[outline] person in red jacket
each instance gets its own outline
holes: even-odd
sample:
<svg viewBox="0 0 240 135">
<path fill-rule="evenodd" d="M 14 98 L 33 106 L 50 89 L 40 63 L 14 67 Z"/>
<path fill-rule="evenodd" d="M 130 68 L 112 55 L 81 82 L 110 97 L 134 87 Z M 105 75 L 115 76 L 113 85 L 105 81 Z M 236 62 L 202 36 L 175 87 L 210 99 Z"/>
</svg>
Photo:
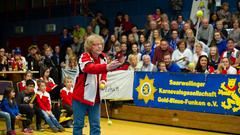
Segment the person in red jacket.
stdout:
<svg viewBox="0 0 240 135">
<path fill-rule="evenodd" d="M 57 86 L 54 81 L 50 76 L 50 68 L 46 67 L 44 67 L 41 73 L 41 78 L 40 79 L 44 81 L 46 84 L 46 91 L 49 92 L 51 91 Z"/>
<path fill-rule="evenodd" d="M 37 104 L 41 111 L 42 115 L 47 123 L 48 123 L 53 132 L 61 132 L 65 130 L 59 123 L 53 114 L 51 110 L 52 106 L 51 105 L 51 99 L 49 94 L 46 90 L 46 85 L 44 81 L 40 79 L 37 82 L 39 89 L 39 90 L 36 95 L 36 100 Z"/>
<path fill-rule="evenodd" d="M 31 71 L 26 71 L 26 73 L 24 75 L 24 80 L 22 80 L 22 81 L 18 83 L 19 92 L 24 91 L 26 88 L 26 81 L 29 80 L 33 80 L 34 83 L 35 83 L 34 91 L 36 94 L 38 87 L 37 89 L 37 84 L 35 80 L 34 81 L 32 77 L 32 75 Z"/>
<path fill-rule="evenodd" d="M 73 135 L 81 135 L 83 134 L 82 130 L 84 126 L 84 119 L 87 111 L 90 125 L 90 135 L 101 135 L 100 126 L 100 97 L 99 93 L 100 87 L 105 86 L 106 84 L 107 71 L 111 71 L 121 65 L 117 60 L 114 60 L 108 64 L 107 63 L 106 54 L 102 53 L 104 46 L 104 41 L 102 37 L 94 34 L 86 38 L 84 45 L 85 53 L 81 54 L 79 61 L 79 74 L 76 80 L 75 86 L 73 91 L 72 102 L 74 121 Z"/>
<path fill-rule="evenodd" d="M 64 79 L 64 83 L 65 87 L 63 87 L 60 91 L 60 95 L 62 104 L 62 108 L 65 109 L 67 114 L 66 117 L 71 117 L 73 113 L 72 106 L 72 100 L 73 86 L 73 82 L 71 77 L 70 76 L 66 76 Z M 73 127 L 72 122 L 73 121 L 68 121 L 67 126 L 69 127 Z"/>
</svg>

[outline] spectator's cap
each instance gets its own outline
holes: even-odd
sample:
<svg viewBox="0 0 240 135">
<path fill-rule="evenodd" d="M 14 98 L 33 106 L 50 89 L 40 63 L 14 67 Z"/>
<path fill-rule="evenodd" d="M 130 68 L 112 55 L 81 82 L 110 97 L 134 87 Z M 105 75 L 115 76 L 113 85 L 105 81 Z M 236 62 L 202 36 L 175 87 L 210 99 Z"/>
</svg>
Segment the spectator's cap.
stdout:
<svg viewBox="0 0 240 135">
<path fill-rule="evenodd" d="M 37 45 L 32 45 L 28 47 L 28 51 L 32 50 L 33 49 L 37 49 L 38 48 Z"/>
<path fill-rule="evenodd" d="M 121 51 L 116 54 L 116 59 L 120 59 L 125 56 L 123 54 Z"/>
<path fill-rule="evenodd" d="M 18 48 L 16 48 L 14 52 L 15 55 L 21 55 L 21 50 Z"/>
</svg>

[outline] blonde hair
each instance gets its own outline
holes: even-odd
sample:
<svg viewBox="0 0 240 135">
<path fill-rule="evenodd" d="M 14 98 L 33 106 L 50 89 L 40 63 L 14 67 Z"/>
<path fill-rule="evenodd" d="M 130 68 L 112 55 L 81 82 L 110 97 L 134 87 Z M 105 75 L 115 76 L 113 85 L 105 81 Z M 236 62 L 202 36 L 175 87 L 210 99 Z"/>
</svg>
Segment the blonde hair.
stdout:
<svg viewBox="0 0 240 135">
<path fill-rule="evenodd" d="M 71 80 L 72 82 L 72 78 L 70 76 L 66 76 L 64 79 L 64 83 L 68 82 L 67 81 L 67 80 Z"/>
<path fill-rule="evenodd" d="M 137 56 L 132 54 L 131 53 L 128 57 L 128 61 L 130 62 L 133 58 L 137 58 L 135 59 L 138 60 Z"/>
<path fill-rule="evenodd" d="M 91 52 L 91 48 L 94 43 L 94 41 L 99 40 L 100 40 L 101 43 L 104 49 L 104 39 L 100 36 L 96 34 L 92 34 L 94 35 L 90 35 L 89 38 L 88 36 L 84 44 L 84 48 L 85 52 L 91 53 L 89 52 Z"/>
</svg>

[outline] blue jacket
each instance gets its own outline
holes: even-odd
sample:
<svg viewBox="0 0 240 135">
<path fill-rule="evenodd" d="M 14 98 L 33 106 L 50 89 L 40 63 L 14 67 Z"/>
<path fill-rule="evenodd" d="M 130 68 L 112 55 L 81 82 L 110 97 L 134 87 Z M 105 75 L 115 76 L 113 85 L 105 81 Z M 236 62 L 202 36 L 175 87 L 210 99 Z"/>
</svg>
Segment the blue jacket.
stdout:
<svg viewBox="0 0 240 135">
<path fill-rule="evenodd" d="M 224 38 L 220 43 L 216 43 L 217 48 L 218 48 L 219 55 L 220 57 L 225 50 L 226 52 L 227 46 L 227 42 Z"/>
<path fill-rule="evenodd" d="M 168 72 L 181 72 L 181 70 L 179 66 L 175 63 L 172 63 L 168 66 L 167 67 Z"/>
<path fill-rule="evenodd" d="M 0 107 L 2 111 L 7 112 L 12 116 L 15 117 L 20 114 L 19 111 L 17 104 L 16 105 L 11 107 L 9 104 L 9 101 L 5 98 L 4 98 L 1 103 Z"/>
</svg>

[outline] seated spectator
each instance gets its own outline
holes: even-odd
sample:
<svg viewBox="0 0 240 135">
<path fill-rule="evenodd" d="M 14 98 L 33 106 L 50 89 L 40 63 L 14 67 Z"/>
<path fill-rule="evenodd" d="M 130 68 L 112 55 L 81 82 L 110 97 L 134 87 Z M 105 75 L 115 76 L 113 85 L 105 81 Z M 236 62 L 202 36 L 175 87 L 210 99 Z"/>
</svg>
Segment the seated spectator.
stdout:
<svg viewBox="0 0 240 135">
<path fill-rule="evenodd" d="M 175 50 L 172 55 L 172 60 L 176 62 L 176 64 L 180 67 L 182 72 L 188 72 L 188 64 L 193 61 L 192 60 L 193 55 L 191 51 L 191 50 L 188 49 L 185 41 L 183 40 L 181 40 L 177 43 L 178 49 Z"/>
<path fill-rule="evenodd" d="M 46 67 L 44 67 L 41 73 L 40 72 L 41 76 L 40 80 L 43 80 L 46 84 L 46 91 L 49 92 L 51 91 L 57 86 L 54 81 L 49 75 L 50 75 L 50 68 Z"/>
<path fill-rule="evenodd" d="M 237 74 L 237 70 L 233 67 L 231 66 L 230 62 L 231 62 L 229 58 L 225 57 L 221 59 L 221 63 L 219 64 L 217 73 L 220 74 Z"/>
<path fill-rule="evenodd" d="M 185 22 L 183 26 L 183 28 L 180 32 L 179 34 L 180 36 L 179 37 L 183 39 L 186 39 L 187 35 L 186 33 L 188 29 L 190 29 L 193 31 L 193 35 L 195 35 L 195 32 L 193 28 L 192 30 L 190 24 L 191 23 Z"/>
<path fill-rule="evenodd" d="M 73 32 L 73 37 L 78 37 L 81 43 L 82 39 L 83 41 L 83 36 L 84 36 L 86 32 L 85 28 L 81 27 L 78 23 L 77 25 L 75 25 Z"/>
<path fill-rule="evenodd" d="M 2 101 L 0 106 L 2 111 L 9 113 L 11 118 L 11 127 L 12 129 L 11 133 L 15 135 L 16 135 L 15 128 L 15 121 L 18 120 L 22 120 L 23 124 L 29 125 L 30 124 L 30 120 L 24 117 L 23 116 L 23 115 L 19 113 L 19 109 L 17 103 L 15 99 L 15 94 L 16 94 L 14 89 L 13 87 L 9 87 L 5 89 L 4 93 L 4 97 Z M 23 129 L 24 133 L 32 133 L 32 131 Z"/>
<path fill-rule="evenodd" d="M 36 94 L 38 87 L 37 89 L 37 84 L 35 80 L 33 80 L 31 71 L 26 71 L 26 73 L 24 75 L 24 80 L 22 80 L 22 81 L 18 83 L 19 92 L 24 91 L 26 88 L 26 82 L 27 80 L 31 80 L 35 83 L 34 87 L 34 91 Z"/>
<path fill-rule="evenodd" d="M 139 71 L 140 71 L 142 66 L 142 62 L 139 62 L 138 57 L 136 55 L 130 54 L 128 58 L 129 64 L 130 64 L 128 68 L 128 70 Z"/>
<path fill-rule="evenodd" d="M 229 33 L 229 34 L 228 38 L 232 38 L 236 43 L 237 44 L 236 47 L 238 49 L 240 49 L 240 30 L 239 21 L 237 18 L 235 21 L 234 19 L 232 26 L 233 24 L 233 28 Z"/>
<path fill-rule="evenodd" d="M 170 72 L 181 72 L 181 71 L 180 67 L 174 62 L 170 60 L 172 60 L 171 55 L 172 54 L 165 54 L 163 59 L 166 66 L 167 71 Z"/>
<path fill-rule="evenodd" d="M 63 87 L 60 91 L 60 95 L 62 103 L 62 108 L 65 109 L 67 114 L 66 117 L 71 117 L 73 113 L 72 106 L 72 101 L 73 85 L 74 85 L 72 81 L 72 78 L 68 76 L 67 75 L 64 79 L 64 83 L 65 87 Z M 67 127 L 73 127 L 72 122 L 72 120 L 70 120 L 69 122 L 68 120 Z"/>
<path fill-rule="evenodd" d="M 75 56 L 71 56 L 69 59 L 69 63 L 70 64 L 66 65 L 65 69 L 72 70 L 77 70 L 78 68 L 77 61 L 77 57 Z"/>
<path fill-rule="evenodd" d="M 139 63 L 140 60 L 141 61 L 142 54 L 138 52 L 138 47 L 136 43 L 135 43 L 131 45 L 133 46 L 132 47 L 130 55 L 133 55 L 137 57 Z"/>
<path fill-rule="evenodd" d="M 152 43 L 152 49 L 155 49 L 156 47 L 155 43 L 157 40 L 160 41 L 162 39 L 160 34 L 159 30 L 155 29 L 157 30 L 153 30 L 153 39 L 151 45 Z"/>
<path fill-rule="evenodd" d="M 139 40 L 138 47 L 140 51 L 138 52 L 143 53 L 144 49 L 144 44 L 146 41 L 145 35 L 144 34 L 140 34 L 139 38 L 140 36 Z"/>
<path fill-rule="evenodd" d="M 35 105 L 33 101 L 35 100 L 35 94 L 34 90 L 35 86 L 35 82 L 34 81 L 29 79 L 29 80 L 26 81 L 26 85 L 25 90 L 22 91 L 18 93 L 17 97 L 17 101 L 20 113 L 22 114 L 26 114 L 26 118 L 29 119 L 29 123 L 27 123 L 23 122 L 24 133 L 25 132 L 33 133 L 32 132 L 34 131 L 30 128 L 30 124 L 32 123 L 32 121 L 35 113 L 36 115 L 36 122 L 37 130 L 41 130 L 41 121 L 40 112 L 39 108 Z"/>
<path fill-rule="evenodd" d="M 229 38 L 227 41 L 227 49 L 224 53 L 223 51 L 222 58 L 227 57 L 229 59 L 230 59 L 231 66 L 232 65 L 234 65 L 236 60 L 238 51 L 235 47 L 235 43 L 233 39 Z"/>
<path fill-rule="evenodd" d="M 194 51 L 195 37 L 192 29 L 187 29 L 185 33 L 186 35 L 185 39 L 187 44 L 187 48 L 191 50 L 192 51 Z"/>
<path fill-rule="evenodd" d="M 203 20 L 202 18 L 201 27 L 200 25 L 197 39 L 203 42 L 208 46 L 210 46 L 211 43 L 213 38 L 213 34 L 214 30 L 212 25 L 210 24 L 209 23 L 208 19 L 204 18 Z"/>
<path fill-rule="evenodd" d="M 59 123 L 53 114 L 51 110 L 52 109 L 51 104 L 51 99 L 49 94 L 46 90 L 46 85 L 44 81 L 42 80 L 38 80 L 37 82 L 39 90 L 37 93 L 36 98 L 36 100 L 37 104 L 40 109 L 43 116 L 45 120 L 48 124 L 54 133 L 55 132 L 61 132 L 66 130 L 59 124 Z"/>
<path fill-rule="evenodd" d="M 198 60 L 195 68 L 195 72 L 198 73 L 205 73 L 206 74 L 211 73 L 209 74 L 214 73 L 215 69 L 214 71 L 214 67 L 210 66 L 209 60 L 207 56 L 205 55 L 201 55 Z"/>
<path fill-rule="evenodd" d="M 214 67 L 215 71 L 216 69 L 217 71 L 218 65 L 220 62 L 220 58 L 217 47 L 216 46 L 212 46 L 211 48 L 210 46 L 210 52 L 208 58 L 209 56 L 209 65 L 213 67 Z"/>
<path fill-rule="evenodd" d="M 73 56 L 77 56 L 76 55 L 73 51 L 71 47 L 67 47 L 65 59 L 65 63 L 64 64 L 68 65 L 69 63 L 69 58 Z"/>
<path fill-rule="evenodd" d="M 53 51 L 51 47 L 47 47 L 44 51 L 45 55 L 42 61 L 42 63 L 40 71 L 40 75 L 41 77 L 41 73 L 43 69 L 45 66 L 49 68 L 50 70 L 51 68 L 50 73 L 51 78 L 55 81 L 53 82 L 61 83 L 57 81 L 59 81 L 59 76 L 58 76 L 60 71 L 58 71 L 58 68 L 55 62 L 56 60 L 52 59 L 54 58 L 53 55 Z"/>
<path fill-rule="evenodd" d="M 195 51 L 193 55 L 193 62 L 196 64 L 197 63 L 200 56 L 203 55 L 208 56 L 206 52 L 203 51 L 203 48 L 201 43 L 197 42 L 196 44 L 195 42 Z"/>
<path fill-rule="evenodd" d="M 151 49 L 151 45 L 149 41 L 146 41 L 144 44 L 144 49 L 142 55 L 142 56 L 145 55 L 149 55 L 152 60 L 154 56 L 154 50 Z M 143 59 L 142 57 L 141 59 Z"/>
<path fill-rule="evenodd" d="M 227 47 L 227 43 L 226 39 L 223 39 L 222 34 L 221 32 L 216 32 L 218 31 L 214 32 L 214 38 L 212 43 L 211 46 L 217 46 L 219 55 L 221 56 L 224 51 L 226 51 Z"/>
<path fill-rule="evenodd" d="M 33 45 L 29 46 L 28 50 L 28 54 L 26 58 L 27 64 L 27 69 L 29 70 L 38 71 L 40 70 L 39 65 L 40 62 L 42 58 L 42 56 L 41 56 L 39 48 L 38 49 L 37 45 Z M 36 76 L 39 77 L 39 76 L 40 75 Z"/>
<path fill-rule="evenodd" d="M 163 61 L 163 58 L 164 54 L 172 54 L 173 50 L 172 49 L 169 45 L 167 40 L 163 39 L 160 41 L 160 46 L 156 47 L 154 51 L 154 56 L 152 60 L 152 63 L 155 65 L 161 61 Z"/>
<path fill-rule="evenodd" d="M 4 48 L 0 48 L 0 71 L 4 71 L 8 70 L 8 62 L 7 58 L 5 54 L 5 49 Z"/>
<path fill-rule="evenodd" d="M 25 56 L 24 58 L 21 54 L 21 50 L 18 48 L 16 49 L 15 50 L 14 55 L 11 61 L 12 61 L 12 65 L 11 65 L 13 70 L 16 71 L 22 71 L 26 70 L 26 61 Z"/>
<path fill-rule="evenodd" d="M 228 33 L 226 29 L 225 29 L 223 25 L 223 21 L 221 20 L 219 20 L 218 22 L 217 20 L 215 32 L 218 31 L 216 32 L 221 32 L 222 33 L 222 37 L 223 39 L 227 39 L 228 37 Z"/>
<path fill-rule="evenodd" d="M 162 25 L 163 29 L 162 27 L 160 34 L 161 32 L 161 36 L 164 40 L 165 38 L 169 43 L 171 38 L 171 33 L 169 25 L 167 22 L 162 22 Z"/>
<path fill-rule="evenodd" d="M 216 24 L 219 19 L 219 18 L 216 12 L 214 12 L 210 14 L 210 19 L 209 23 L 214 27 L 212 28 L 216 28 Z"/>
<path fill-rule="evenodd" d="M 174 30 L 172 31 L 171 32 L 171 37 L 169 42 L 169 46 L 173 49 L 171 50 L 176 50 L 177 48 L 177 42 L 179 41 L 178 32 L 179 31 Z"/>
<path fill-rule="evenodd" d="M 140 29 L 139 31 L 136 25 L 132 27 L 131 30 L 132 35 L 133 33 L 134 38 L 137 43 L 139 42 L 139 33 Z"/>
<path fill-rule="evenodd" d="M 116 59 L 119 61 L 120 65 L 119 67 L 114 70 L 128 70 L 129 64 L 127 61 L 128 58 L 125 56 L 124 55 L 122 51 L 116 54 Z"/>
<path fill-rule="evenodd" d="M 157 67 L 155 65 L 151 63 L 151 59 L 149 55 L 143 55 L 142 60 L 143 58 L 143 64 L 141 68 L 141 71 L 154 72 L 156 72 L 157 71 Z"/>
<path fill-rule="evenodd" d="M 137 43 L 137 42 L 133 34 L 131 33 L 129 34 L 128 35 L 128 44 L 131 45 L 135 43 Z"/>
<path fill-rule="evenodd" d="M 159 72 L 167 72 L 167 70 L 165 62 L 160 62 L 156 65 L 158 65 L 158 68 Z"/>
<path fill-rule="evenodd" d="M 115 46 L 119 46 L 120 44 L 120 43 L 117 39 L 115 35 L 112 34 L 110 37 L 110 39 L 107 45 L 105 46 L 104 51 L 106 51 L 108 55 L 115 56 L 116 54 Z"/>
<path fill-rule="evenodd" d="M 90 25 L 92 28 L 94 33 L 98 35 L 100 34 L 100 26 L 98 24 L 97 20 L 94 18 L 93 18 L 90 23 Z"/>
<path fill-rule="evenodd" d="M 5 119 L 7 131 L 7 135 L 16 135 L 15 131 L 12 131 L 11 124 L 11 118 L 9 113 L 5 112 L 0 110 L 0 117 Z"/>
<path fill-rule="evenodd" d="M 123 43 L 121 43 L 120 49 L 121 47 L 121 52 L 127 61 L 129 53 L 128 49 L 127 44 Z M 116 54 L 116 58 L 117 56 L 119 54 Z"/>
<path fill-rule="evenodd" d="M 229 10 L 229 3 L 225 2 L 223 3 L 222 4 L 221 8 L 218 12 L 217 10 L 217 14 L 219 18 L 219 19 L 224 21 L 224 25 L 227 25 L 225 27 L 229 28 L 230 26 L 231 18 L 232 16 L 230 11 Z"/>
<path fill-rule="evenodd" d="M 83 45 L 82 47 L 79 39 L 79 37 L 73 37 L 73 44 L 71 44 L 72 51 L 77 55 L 79 56 L 81 52 L 82 54 L 83 51 Z"/>
</svg>

